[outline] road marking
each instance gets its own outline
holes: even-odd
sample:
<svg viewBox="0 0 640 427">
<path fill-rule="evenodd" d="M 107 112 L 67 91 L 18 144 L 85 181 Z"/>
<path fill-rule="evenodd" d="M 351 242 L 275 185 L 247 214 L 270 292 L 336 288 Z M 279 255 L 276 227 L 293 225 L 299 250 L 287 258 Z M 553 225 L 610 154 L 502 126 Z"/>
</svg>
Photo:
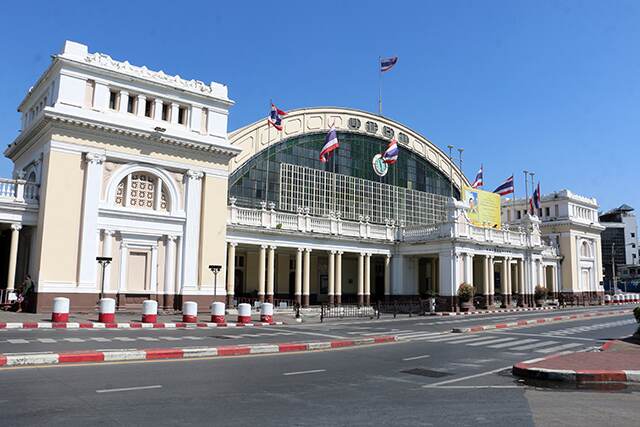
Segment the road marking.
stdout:
<svg viewBox="0 0 640 427">
<path fill-rule="evenodd" d="M 546 354 L 571 348 L 572 348 L 584 345 L 583 344 L 577 343 L 570 343 L 562 345 L 548 348 L 536 350 L 537 353 L 541 353 Z"/>
<path fill-rule="evenodd" d="M 448 380 L 430 384 L 424 385 L 421 387 L 428 388 L 437 387 L 441 385 L 453 383 L 469 379 L 471 379 L 496 373 L 512 367 L 511 365 L 504 367 L 485 372 L 464 377 Z"/>
<path fill-rule="evenodd" d="M 404 361 L 418 360 L 419 359 L 428 358 L 431 356 L 429 355 L 420 355 L 422 356 L 417 356 L 405 358 L 401 359 Z"/>
<path fill-rule="evenodd" d="M 547 338 L 551 337 L 555 339 L 575 340 L 592 341 L 590 342 L 598 341 L 602 341 L 604 340 L 593 339 L 591 338 L 573 337 L 555 336 L 557 335 L 550 336 L 545 333 L 540 333 L 536 334 L 530 333 L 506 332 L 491 331 L 492 334 L 507 335 L 529 336 L 534 337 L 543 338 Z"/>
<path fill-rule="evenodd" d="M 293 372 L 283 373 L 284 376 L 289 376 L 306 374 L 317 373 L 326 372 L 326 370 L 324 369 L 320 369 L 316 370 L 312 370 L 304 371 Z"/>
<path fill-rule="evenodd" d="M 521 386 L 513 385 L 479 385 L 475 386 L 440 386 L 436 388 L 443 389 L 504 389 L 521 388 Z"/>
<path fill-rule="evenodd" d="M 24 339 L 7 339 L 7 342 L 13 344 L 24 344 L 29 343 L 29 341 Z"/>
<path fill-rule="evenodd" d="M 56 341 L 55 339 L 47 338 L 39 338 L 38 341 L 42 343 L 56 343 Z"/>
<path fill-rule="evenodd" d="M 511 348 L 510 350 L 517 350 L 515 351 L 522 350 L 528 350 L 539 347 L 542 347 L 554 344 L 558 344 L 558 342 L 556 341 L 542 341 L 544 342 L 540 342 L 532 344 Z"/>
<path fill-rule="evenodd" d="M 308 332 L 296 330 L 284 329 L 280 329 L 283 331 L 296 333 L 294 334 L 304 334 L 314 336 L 320 336 L 332 338 L 337 339 L 343 339 L 346 337 L 335 335 L 325 334 L 314 332 Z"/>
<path fill-rule="evenodd" d="M 122 388 L 108 389 L 96 390 L 96 393 L 109 393 L 114 392 L 133 391 L 138 390 L 155 389 L 162 388 L 162 385 L 153 385 L 149 386 L 144 386 L 136 387 Z"/>
<path fill-rule="evenodd" d="M 510 342 L 492 345 L 489 345 L 488 348 L 502 348 L 521 345 L 524 344 L 531 343 L 539 341 L 540 340 L 532 339 L 526 339 L 522 340 L 518 340 L 514 342 Z"/>
<path fill-rule="evenodd" d="M 478 346 L 483 345 L 492 344 L 500 342 L 511 341 L 515 340 L 515 338 L 498 338 L 500 339 L 495 339 L 490 341 L 486 341 L 478 342 L 467 344 L 465 345 L 472 346 Z"/>
<path fill-rule="evenodd" d="M 449 344 L 465 343 L 476 342 L 494 340 L 499 337 L 489 335 L 491 336 L 472 337 L 468 337 L 466 338 L 453 341 L 454 340 L 446 342 Z"/>
</svg>

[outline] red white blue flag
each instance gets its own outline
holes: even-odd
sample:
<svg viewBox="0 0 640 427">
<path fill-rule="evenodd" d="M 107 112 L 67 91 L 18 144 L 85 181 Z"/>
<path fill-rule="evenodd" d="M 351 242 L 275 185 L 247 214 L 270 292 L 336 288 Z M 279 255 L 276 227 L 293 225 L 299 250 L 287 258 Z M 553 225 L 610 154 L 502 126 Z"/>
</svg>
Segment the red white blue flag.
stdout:
<svg viewBox="0 0 640 427">
<path fill-rule="evenodd" d="M 278 109 L 272 102 L 270 114 L 268 119 L 268 123 L 279 131 L 282 131 L 282 117 L 288 114 L 285 111 Z"/>
<path fill-rule="evenodd" d="M 320 157 L 319 158 L 322 163 L 326 163 L 331 156 L 331 153 L 335 150 L 339 148 L 339 143 L 336 130 L 334 126 L 331 127 L 325 138 L 325 144 L 322 149 L 320 153 Z"/>
<path fill-rule="evenodd" d="M 384 72 L 388 71 L 395 66 L 398 61 L 398 56 L 393 56 L 395 57 L 381 58 L 380 61 L 380 72 Z"/>
<path fill-rule="evenodd" d="M 536 214 L 534 209 L 540 209 L 541 207 L 540 183 L 538 182 L 537 188 L 534 191 L 532 196 L 530 200 L 530 207 L 532 214 Z"/>
<path fill-rule="evenodd" d="M 398 158 L 399 150 L 396 139 L 392 139 L 389 144 L 387 148 L 382 155 L 382 159 L 385 163 L 390 164 L 395 164 Z"/>
<path fill-rule="evenodd" d="M 494 193 L 498 193 L 502 196 L 514 193 L 514 179 L 513 175 L 508 178 L 494 190 Z"/>
<path fill-rule="evenodd" d="M 481 164 L 481 167 L 477 173 L 476 177 L 474 181 L 471 186 L 473 188 L 478 188 L 483 186 L 483 167 Z"/>
</svg>

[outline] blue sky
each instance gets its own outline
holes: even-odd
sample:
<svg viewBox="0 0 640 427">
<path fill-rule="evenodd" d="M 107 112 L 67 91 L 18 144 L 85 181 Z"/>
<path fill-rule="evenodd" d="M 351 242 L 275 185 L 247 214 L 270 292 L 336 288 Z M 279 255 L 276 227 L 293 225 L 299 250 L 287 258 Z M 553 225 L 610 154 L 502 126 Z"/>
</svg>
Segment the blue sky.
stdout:
<svg viewBox="0 0 640 427">
<path fill-rule="evenodd" d="M 384 77 L 384 114 L 416 130 L 444 149 L 449 144 L 464 148 L 464 171 L 472 179 L 481 162 L 485 167 L 485 189 L 492 190 L 503 179 L 515 172 L 517 193 L 523 194 L 522 169 L 534 170 L 540 179 L 543 193 L 563 188 L 598 198 L 603 210 L 625 203 L 640 208 L 640 196 L 637 185 L 640 124 L 640 2 L 634 1 L 449 1 L 195 2 L 103 2 L 99 5 L 83 1 L 37 2 L 6 2 L 0 19 L 0 144 L 4 147 L 16 137 L 20 121 L 16 108 L 26 92 L 50 63 L 50 55 L 59 51 L 65 38 L 88 44 L 90 51 L 104 52 L 118 59 L 190 78 L 226 83 L 236 104 L 230 113 L 230 131 L 266 116 L 270 97 L 283 109 L 317 106 L 340 106 L 376 111 L 378 89 L 377 56 L 398 55 L 400 63 Z M 11 161 L 0 159 L 0 177 L 11 175 Z"/>
</svg>

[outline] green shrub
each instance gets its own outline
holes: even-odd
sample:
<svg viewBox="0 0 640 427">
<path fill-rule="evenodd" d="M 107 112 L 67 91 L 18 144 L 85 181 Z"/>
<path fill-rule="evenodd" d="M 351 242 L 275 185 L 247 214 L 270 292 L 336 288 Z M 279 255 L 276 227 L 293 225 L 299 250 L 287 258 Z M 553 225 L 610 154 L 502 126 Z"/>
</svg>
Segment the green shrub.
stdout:
<svg viewBox="0 0 640 427">
<path fill-rule="evenodd" d="M 640 305 L 633 310 L 633 312 L 634 316 L 637 322 L 640 323 Z"/>
<path fill-rule="evenodd" d="M 541 285 L 539 285 L 535 287 L 534 294 L 534 298 L 538 300 L 542 299 L 546 299 L 548 291 L 547 288 Z"/>
<path fill-rule="evenodd" d="M 474 295 L 474 287 L 471 285 L 467 283 L 462 283 L 459 288 L 458 291 L 458 297 L 461 303 L 462 302 L 467 302 L 471 301 Z"/>
</svg>

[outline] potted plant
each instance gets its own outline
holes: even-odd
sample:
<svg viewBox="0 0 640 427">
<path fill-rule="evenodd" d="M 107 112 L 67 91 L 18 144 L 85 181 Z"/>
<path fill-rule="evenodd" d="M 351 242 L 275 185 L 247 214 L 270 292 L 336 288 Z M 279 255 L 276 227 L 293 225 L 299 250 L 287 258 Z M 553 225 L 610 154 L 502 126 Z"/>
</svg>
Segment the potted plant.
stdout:
<svg viewBox="0 0 640 427">
<path fill-rule="evenodd" d="M 547 288 L 541 285 L 537 285 L 535 289 L 534 294 L 535 303 L 537 307 L 542 307 L 546 299 L 548 291 Z"/>
<path fill-rule="evenodd" d="M 466 283 L 462 283 L 458 290 L 458 298 L 460 303 L 461 311 L 465 312 L 469 311 L 474 308 L 473 301 L 474 291 L 474 287 L 470 284 Z"/>
</svg>

